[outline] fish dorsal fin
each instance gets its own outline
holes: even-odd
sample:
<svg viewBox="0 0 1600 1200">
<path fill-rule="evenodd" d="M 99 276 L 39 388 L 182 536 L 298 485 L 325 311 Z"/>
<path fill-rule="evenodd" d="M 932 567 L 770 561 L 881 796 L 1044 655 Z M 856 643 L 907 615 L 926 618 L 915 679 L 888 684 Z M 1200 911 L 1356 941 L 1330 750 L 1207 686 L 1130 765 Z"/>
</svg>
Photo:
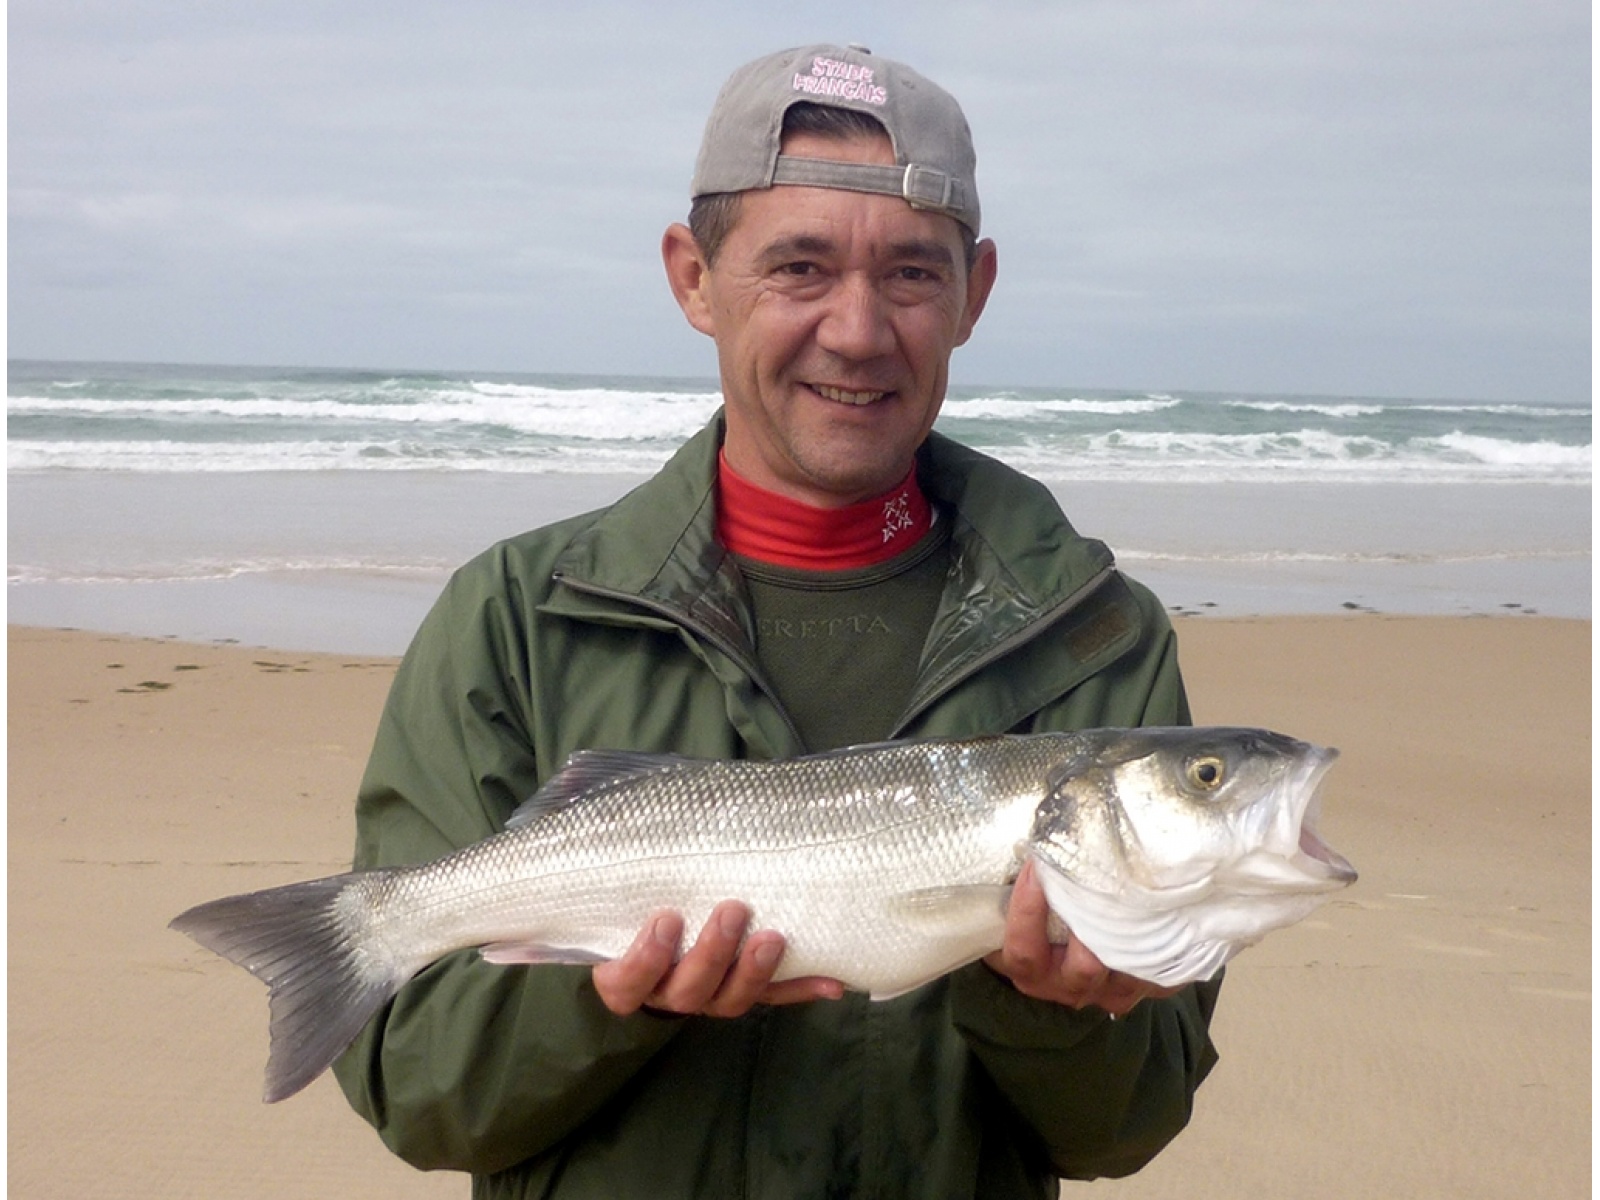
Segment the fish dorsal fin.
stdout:
<svg viewBox="0 0 1600 1200">
<path fill-rule="evenodd" d="M 582 750 L 571 755 L 559 770 L 531 797 L 518 807 L 507 821 L 507 830 L 522 827 L 593 792 L 612 787 L 665 770 L 699 765 L 700 760 L 674 755 L 618 750 Z"/>
</svg>

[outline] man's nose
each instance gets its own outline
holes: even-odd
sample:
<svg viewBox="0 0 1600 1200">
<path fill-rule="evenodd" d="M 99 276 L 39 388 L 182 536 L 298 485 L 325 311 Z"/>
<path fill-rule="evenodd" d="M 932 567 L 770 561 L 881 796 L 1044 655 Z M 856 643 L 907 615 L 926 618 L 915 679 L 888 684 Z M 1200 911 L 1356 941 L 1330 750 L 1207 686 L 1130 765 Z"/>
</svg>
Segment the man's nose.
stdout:
<svg viewBox="0 0 1600 1200">
<path fill-rule="evenodd" d="M 842 357 L 861 360 L 882 356 L 893 352 L 895 341 L 886 301 L 872 281 L 862 275 L 848 274 L 840 278 L 828 297 L 827 308 L 818 330 L 818 343 L 825 349 Z"/>
</svg>

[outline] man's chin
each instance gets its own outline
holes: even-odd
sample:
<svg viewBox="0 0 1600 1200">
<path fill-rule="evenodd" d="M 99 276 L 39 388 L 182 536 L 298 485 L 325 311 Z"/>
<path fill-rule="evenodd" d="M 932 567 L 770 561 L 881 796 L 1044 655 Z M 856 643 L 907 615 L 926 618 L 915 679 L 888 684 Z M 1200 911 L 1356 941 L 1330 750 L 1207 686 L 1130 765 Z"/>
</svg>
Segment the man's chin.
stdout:
<svg viewBox="0 0 1600 1200">
<path fill-rule="evenodd" d="M 869 460 L 852 459 L 835 455 L 824 460 L 811 462 L 804 472 L 806 483 L 818 496 L 810 502 L 820 507 L 839 507 L 872 499 L 889 491 L 901 483 L 912 467 L 914 456 L 914 450 L 901 457 L 876 456 Z"/>
</svg>

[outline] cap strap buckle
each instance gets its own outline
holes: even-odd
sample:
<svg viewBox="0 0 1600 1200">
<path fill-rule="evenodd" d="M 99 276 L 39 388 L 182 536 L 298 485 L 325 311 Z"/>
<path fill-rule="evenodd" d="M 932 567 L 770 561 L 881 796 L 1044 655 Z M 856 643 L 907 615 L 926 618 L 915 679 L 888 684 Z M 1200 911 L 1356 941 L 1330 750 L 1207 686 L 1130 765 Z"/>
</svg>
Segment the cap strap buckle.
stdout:
<svg viewBox="0 0 1600 1200">
<path fill-rule="evenodd" d="M 963 211 L 961 182 L 946 172 L 912 163 L 904 167 L 838 161 L 780 155 L 775 162 L 772 184 L 806 185 L 902 197 L 913 208 L 958 216 Z"/>
<path fill-rule="evenodd" d="M 959 181 L 945 172 L 911 163 L 906 166 L 901 184 L 901 195 L 913 208 L 934 210 L 954 215 L 961 210 Z"/>
</svg>

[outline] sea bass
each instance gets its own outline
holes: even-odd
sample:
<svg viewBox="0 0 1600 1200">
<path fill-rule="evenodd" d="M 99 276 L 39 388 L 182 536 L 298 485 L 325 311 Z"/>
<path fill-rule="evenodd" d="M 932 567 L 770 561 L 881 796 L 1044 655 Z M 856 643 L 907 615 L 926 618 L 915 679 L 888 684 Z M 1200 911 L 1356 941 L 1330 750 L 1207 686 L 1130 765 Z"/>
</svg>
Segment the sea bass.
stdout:
<svg viewBox="0 0 1600 1200">
<path fill-rule="evenodd" d="M 1303 916 L 1356 876 L 1350 864 L 1321 841 L 1315 829 L 1321 783 L 1337 752 L 1258 729 L 1144 728 L 881 744 L 780 761 L 713 761 L 609 751 L 578 752 L 496 835 L 427 864 L 355 872 L 212 901 L 184 912 L 171 925 L 268 984 L 271 1036 L 265 1099 L 291 1096 L 322 1072 L 410 976 L 446 953 L 475 946 L 494 963 L 595 962 L 620 956 L 653 912 L 676 910 L 691 937 L 721 900 L 738 899 L 751 908 L 751 928 L 777 929 L 788 943 L 777 977 L 828 976 L 880 1000 L 903 993 L 1001 947 L 1009 888 L 1031 857 L 1054 915 L 1110 967 L 1168 986 L 1211 977 L 1235 952 Z"/>
</svg>

